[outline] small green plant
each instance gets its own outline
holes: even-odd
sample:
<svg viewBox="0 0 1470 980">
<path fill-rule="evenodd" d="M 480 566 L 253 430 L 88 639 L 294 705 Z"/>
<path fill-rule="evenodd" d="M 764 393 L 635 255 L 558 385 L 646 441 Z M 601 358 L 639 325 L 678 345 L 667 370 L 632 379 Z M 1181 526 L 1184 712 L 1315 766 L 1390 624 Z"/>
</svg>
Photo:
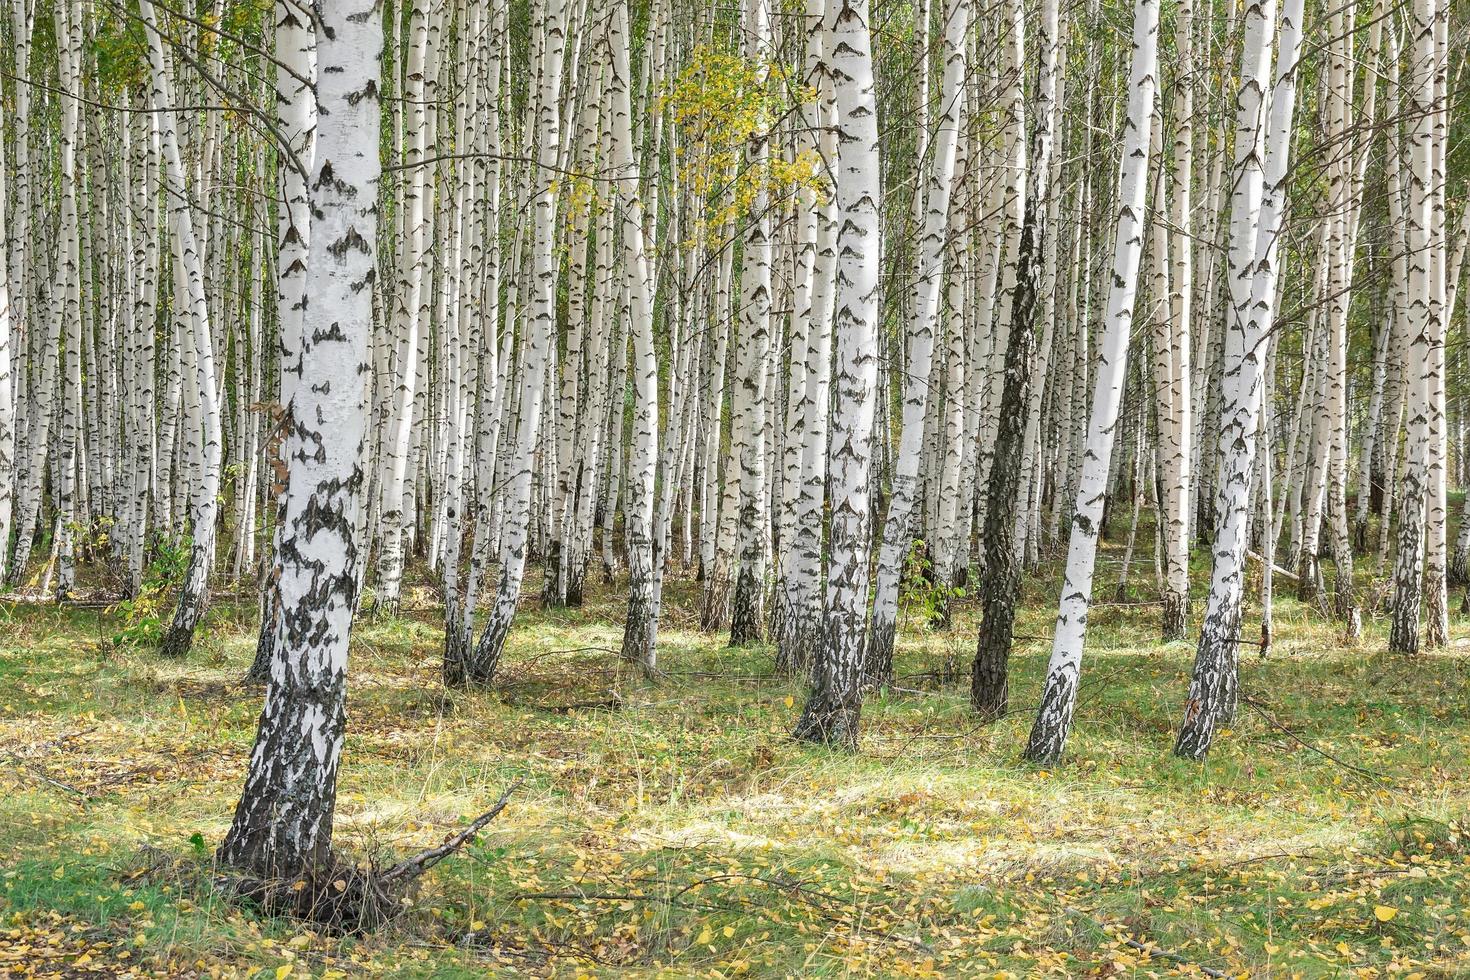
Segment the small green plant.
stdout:
<svg viewBox="0 0 1470 980">
<path fill-rule="evenodd" d="M 160 542 L 157 546 L 152 560 L 145 570 L 142 584 L 135 596 L 118 602 L 111 611 L 121 616 L 121 626 L 110 639 L 114 645 L 148 646 L 160 643 L 167 610 L 165 599 L 170 590 L 180 583 L 186 574 L 191 546 L 188 537 L 175 542 Z"/>
<path fill-rule="evenodd" d="M 950 603 L 965 596 L 965 588 L 944 582 L 937 574 L 929 547 L 923 539 L 916 539 L 907 557 L 901 588 L 901 603 L 905 609 L 921 617 L 924 622 L 940 629 L 948 628 L 950 619 Z"/>
</svg>

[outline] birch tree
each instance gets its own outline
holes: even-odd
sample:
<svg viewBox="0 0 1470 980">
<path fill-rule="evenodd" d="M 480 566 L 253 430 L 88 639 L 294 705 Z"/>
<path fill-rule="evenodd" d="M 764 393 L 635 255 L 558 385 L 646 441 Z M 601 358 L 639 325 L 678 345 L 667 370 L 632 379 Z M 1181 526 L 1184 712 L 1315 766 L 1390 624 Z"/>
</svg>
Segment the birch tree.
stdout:
<svg viewBox="0 0 1470 980">
<path fill-rule="evenodd" d="M 838 150 L 834 187 L 839 225 L 834 300 L 835 373 L 828 456 L 831 503 L 822 645 L 813 666 L 811 690 L 793 736 L 800 740 L 856 748 L 860 715 L 870 576 L 872 502 L 869 493 L 877 380 L 876 342 L 881 235 L 878 124 L 868 0 L 829 0 L 828 66 L 835 95 Z"/>
<path fill-rule="evenodd" d="M 288 474 L 279 551 L 281 609 L 266 695 L 241 799 L 219 855 L 222 862 L 285 878 L 328 860 L 331 852 L 337 776 L 346 723 L 347 656 L 361 556 L 355 530 L 365 488 L 368 387 L 379 175 L 379 92 L 383 39 L 381 5 L 373 0 L 357 5 L 342 4 L 318 9 L 315 154 L 309 180 L 312 227 L 306 261 L 306 293 L 313 299 L 301 316 L 300 379 L 286 408 Z"/>
<path fill-rule="evenodd" d="M 1144 236 L 1144 211 L 1157 90 L 1159 9 L 1156 0 L 1137 0 L 1134 7 L 1132 60 L 1119 173 L 1112 270 L 1098 351 L 1098 370 L 1075 504 L 1066 566 L 1041 705 L 1025 752 L 1028 759 L 1051 765 L 1060 757 L 1070 728 L 1076 700 L 1104 498 L 1128 364 L 1128 351 Z"/>
<path fill-rule="evenodd" d="M 201 448 L 199 479 L 190 492 L 190 521 L 192 532 L 189 562 L 170 625 L 164 635 L 161 650 L 166 656 L 180 656 L 190 649 L 197 626 L 208 603 L 208 580 L 214 559 L 219 487 L 223 448 L 213 340 L 204 280 L 203 257 L 195 228 L 173 109 L 174 103 L 162 37 L 150 0 L 140 0 L 140 10 L 147 26 L 153 110 L 158 115 L 167 192 L 167 210 L 170 216 L 175 302 L 183 305 L 189 332 L 186 338 L 193 370 L 192 389 L 199 402 L 197 416 L 202 431 L 187 433 Z"/>
<path fill-rule="evenodd" d="M 1207 754 L 1218 729 L 1234 715 L 1238 689 L 1237 667 L 1247 530 L 1262 394 L 1262 376 L 1277 292 L 1278 261 L 1301 35 L 1302 0 L 1287 0 L 1278 29 L 1275 0 L 1260 0 L 1244 10 L 1240 81 L 1237 91 L 1227 273 L 1230 295 L 1224 330 L 1221 431 L 1218 439 L 1219 489 L 1211 582 L 1184 716 L 1174 750 L 1178 756 L 1200 759 Z M 1272 53 L 1273 39 L 1279 50 L 1272 87 Z"/>
</svg>

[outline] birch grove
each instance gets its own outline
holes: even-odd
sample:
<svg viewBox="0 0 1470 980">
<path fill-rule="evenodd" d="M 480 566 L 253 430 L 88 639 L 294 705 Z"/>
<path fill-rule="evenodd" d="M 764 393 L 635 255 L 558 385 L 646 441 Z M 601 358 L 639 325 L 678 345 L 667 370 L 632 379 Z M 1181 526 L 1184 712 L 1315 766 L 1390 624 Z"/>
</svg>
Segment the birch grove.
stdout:
<svg viewBox="0 0 1470 980">
<path fill-rule="evenodd" d="M 1291 629 L 1366 655 L 1451 649 L 1463 615 L 1449 590 L 1470 587 L 1470 398 L 1460 286 L 1470 234 L 1464 159 L 1467 14 L 1444 0 L 1173 2 L 754 0 L 715 8 L 682 0 L 400 0 L 262 4 L 11 0 L 0 13 L 0 219 L 0 571 L 18 602 L 104 605 L 126 622 L 116 638 L 191 665 L 212 657 L 212 624 L 245 616 L 258 639 L 245 680 L 265 688 L 258 735 L 224 858 L 259 871 L 300 868 L 329 854 L 354 623 L 418 624 L 447 698 L 510 691 L 548 643 L 539 614 L 588 626 L 576 649 L 611 654 L 618 695 L 725 668 L 687 662 L 695 635 L 740 647 L 796 688 L 785 724 L 796 740 L 864 751 L 863 699 L 904 696 L 933 678 L 987 726 L 1019 703 L 1040 705 L 1022 756 L 1053 767 L 1081 731 L 1099 620 L 1137 615 L 1178 677 L 1175 754 L 1203 760 L 1249 696 L 1252 655 L 1288 656 Z"/>
</svg>

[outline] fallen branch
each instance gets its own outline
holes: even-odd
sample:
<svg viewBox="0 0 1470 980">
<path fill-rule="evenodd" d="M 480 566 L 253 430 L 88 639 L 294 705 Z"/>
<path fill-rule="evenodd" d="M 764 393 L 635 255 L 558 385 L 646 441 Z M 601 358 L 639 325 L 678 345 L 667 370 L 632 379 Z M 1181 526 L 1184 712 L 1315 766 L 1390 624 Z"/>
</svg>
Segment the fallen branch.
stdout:
<svg viewBox="0 0 1470 980">
<path fill-rule="evenodd" d="M 22 773 L 29 775 L 53 787 L 74 795 L 84 800 L 90 800 L 95 798 L 95 794 L 89 793 L 74 786 L 46 775 L 38 767 L 15 755 L 7 755 L 6 758 L 13 762 Z"/>
<path fill-rule="evenodd" d="M 504 810 L 513 792 L 525 781 L 522 777 L 510 785 L 495 804 L 463 830 L 451 836 L 438 846 L 426 849 L 404 860 L 381 875 L 381 882 L 388 883 L 401 880 L 413 880 L 447 857 L 455 853 Z"/>
<path fill-rule="evenodd" d="M 1352 764 L 1303 739 L 1274 718 L 1255 700 L 1242 694 L 1241 701 L 1249 706 L 1269 724 L 1278 731 L 1290 738 L 1302 747 L 1311 751 L 1355 774 L 1368 778 L 1387 781 L 1388 777 L 1383 773 Z"/>
<path fill-rule="evenodd" d="M 1273 575 L 1281 576 L 1295 582 L 1299 581 L 1299 577 L 1295 574 L 1273 563 L 1272 564 Z M 1259 562 L 1265 565 L 1266 560 L 1263 556 L 1251 550 L 1247 550 L 1246 554 L 1250 558 Z"/>
<path fill-rule="evenodd" d="M 1119 938 L 1127 946 L 1152 958 L 1166 960 L 1194 967 L 1209 977 L 1223 978 L 1228 975 L 1221 971 L 1200 964 L 1172 951 L 1138 941 L 1125 934 Z M 1068 905 L 1067 912 L 1089 920 L 1106 933 L 1106 926 L 1102 921 L 1091 915 Z"/>
<path fill-rule="evenodd" d="M 595 700 L 555 703 L 541 703 L 533 701 L 506 700 L 502 702 L 509 707 L 521 708 L 557 714 L 567 714 L 573 711 L 596 709 L 619 710 L 625 705 L 621 696 L 615 692 L 606 698 Z"/>
</svg>

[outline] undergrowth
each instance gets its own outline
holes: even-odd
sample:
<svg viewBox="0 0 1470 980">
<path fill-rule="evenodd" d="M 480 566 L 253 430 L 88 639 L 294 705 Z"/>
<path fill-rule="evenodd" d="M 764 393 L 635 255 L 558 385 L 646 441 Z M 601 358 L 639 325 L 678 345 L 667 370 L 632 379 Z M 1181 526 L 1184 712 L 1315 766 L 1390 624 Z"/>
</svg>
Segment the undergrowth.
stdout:
<svg viewBox="0 0 1470 980">
<path fill-rule="evenodd" d="M 1062 764 L 1046 771 L 1019 762 L 1048 650 L 1056 566 L 1027 579 L 1015 653 L 1012 715 L 982 727 L 968 713 L 965 681 L 975 636 L 974 606 L 956 595 L 952 630 L 931 631 L 932 601 L 914 592 L 899 639 L 896 689 L 868 699 L 860 754 L 829 753 L 786 738 L 805 692 L 775 672 L 770 647 L 729 648 L 697 630 L 697 585 L 678 575 L 667 583 L 658 681 L 631 676 L 618 660 L 622 591 L 598 587 L 580 610 L 523 609 L 494 690 L 445 693 L 439 683 L 439 611 L 424 584 L 408 592 L 398 618 L 366 618 L 353 635 L 349 724 L 336 824 L 340 853 L 365 865 L 438 842 L 523 778 L 510 806 L 469 848 L 432 871 L 393 921 L 370 935 L 332 936 L 222 897 L 210 858 L 231 817 L 259 709 L 259 690 L 239 683 L 254 645 L 253 601 L 217 601 L 195 657 L 165 663 L 143 642 L 124 642 L 130 611 L 6 606 L 0 652 L 0 969 L 35 974 L 477 977 L 488 974 L 653 976 L 1157 975 L 1450 976 L 1470 972 L 1470 761 L 1470 673 L 1459 623 L 1448 649 L 1408 661 L 1384 653 L 1384 622 L 1370 618 L 1362 642 L 1345 648 L 1316 611 L 1279 598 L 1273 656 L 1242 660 L 1245 706 L 1203 766 L 1169 755 L 1192 660 L 1190 644 L 1157 644 L 1158 607 L 1144 602 L 1094 607 L 1074 735 Z M 1134 569 L 1135 596 L 1146 595 L 1147 565 Z"/>
</svg>

